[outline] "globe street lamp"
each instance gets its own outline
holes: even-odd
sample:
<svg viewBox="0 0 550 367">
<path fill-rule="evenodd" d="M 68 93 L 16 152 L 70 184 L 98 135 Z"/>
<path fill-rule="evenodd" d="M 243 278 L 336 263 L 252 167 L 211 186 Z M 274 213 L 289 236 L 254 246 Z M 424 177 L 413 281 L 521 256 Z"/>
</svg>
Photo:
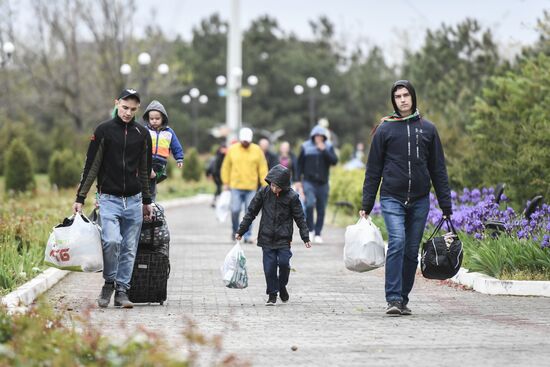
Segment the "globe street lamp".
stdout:
<svg viewBox="0 0 550 367">
<path fill-rule="evenodd" d="M 193 145 L 197 150 L 199 145 L 198 122 L 198 108 L 199 104 L 204 104 L 208 103 L 208 96 L 200 94 L 200 90 L 197 88 L 192 88 L 189 90 L 189 94 L 183 95 L 181 98 L 181 102 L 185 105 L 191 104 L 191 112 L 193 132 Z"/>
<path fill-rule="evenodd" d="M 317 78 L 312 77 L 308 77 L 306 80 L 306 85 L 309 90 L 308 97 L 309 113 L 310 129 L 312 129 L 315 123 L 317 90 L 316 88 L 318 84 Z M 330 86 L 324 84 L 319 87 L 319 92 L 323 95 L 328 95 L 330 92 Z M 294 86 L 294 93 L 297 95 L 302 95 L 305 90 L 303 86 L 299 84 Z"/>
<path fill-rule="evenodd" d="M 236 79 L 236 83 L 233 85 L 237 85 L 234 91 L 238 97 L 238 122 L 237 131 L 240 130 L 242 123 L 242 98 L 247 98 L 252 96 L 254 88 L 258 85 L 259 79 L 256 75 L 251 74 L 246 78 L 247 86 L 243 86 L 240 81 L 243 73 L 242 69 L 238 68 L 234 68 L 232 71 L 232 77 Z M 226 76 L 222 75 L 218 75 L 215 80 L 218 87 L 218 96 L 222 97 L 226 97 L 230 92 L 226 86 L 227 82 Z"/>
<path fill-rule="evenodd" d="M 141 52 L 138 56 L 137 61 L 141 68 L 142 75 L 140 89 L 140 94 L 143 96 L 147 95 L 148 83 L 151 76 L 147 73 L 147 69 L 151 62 L 151 57 L 149 53 L 145 52 Z M 124 80 L 124 84 L 127 84 L 129 76 L 132 72 L 132 68 L 130 64 L 125 63 L 120 66 L 119 72 L 123 75 Z M 157 66 L 157 71 L 160 75 L 164 77 L 168 74 L 170 70 L 169 65 L 165 63 L 162 63 Z"/>
</svg>

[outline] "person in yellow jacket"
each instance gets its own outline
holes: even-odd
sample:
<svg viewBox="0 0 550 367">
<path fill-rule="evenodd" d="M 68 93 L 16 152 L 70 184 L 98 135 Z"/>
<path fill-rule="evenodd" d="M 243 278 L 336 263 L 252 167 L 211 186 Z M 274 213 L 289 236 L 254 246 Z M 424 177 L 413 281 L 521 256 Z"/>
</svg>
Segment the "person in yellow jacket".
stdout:
<svg viewBox="0 0 550 367">
<path fill-rule="evenodd" d="M 260 147 L 256 144 L 252 143 L 253 133 L 251 129 L 247 128 L 242 128 L 239 133 L 239 142 L 234 144 L 228 148 L 221 170 L 221 177 L 224 190 L 231 190 L 232 235 L 233 240 L 238 229 L 240 213 L 244 204 L 244 211 L 245 213 L 259 186 L 266 186 L 267 184 L 264 180 L 268 171 L 267 162 L 264 154 Z M 251 236 L 251 225 L 249 229 L 244 235 L 244 239 L 245 243 L 252 243 Z"/>
</svg>

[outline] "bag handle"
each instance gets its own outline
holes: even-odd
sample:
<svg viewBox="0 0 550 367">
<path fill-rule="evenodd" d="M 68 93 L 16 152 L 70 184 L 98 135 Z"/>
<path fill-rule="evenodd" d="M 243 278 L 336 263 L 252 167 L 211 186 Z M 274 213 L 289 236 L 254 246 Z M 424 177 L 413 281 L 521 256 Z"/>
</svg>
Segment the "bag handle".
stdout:
<svg viewBox="0 0 550 367">
<path fill-rule="evenodd" d="M 452 233 L 456 235 L 457 233 L 451 219 L 446 217 L 442 217 L 436 226 L 434 230 L 430 236 L 427 240 L 427 242 L 431 241 L 434 237 L 439 231 L 442 227 L 444 223 L 447 223 L 448 228 L 452 231 Z"/>
</svg>

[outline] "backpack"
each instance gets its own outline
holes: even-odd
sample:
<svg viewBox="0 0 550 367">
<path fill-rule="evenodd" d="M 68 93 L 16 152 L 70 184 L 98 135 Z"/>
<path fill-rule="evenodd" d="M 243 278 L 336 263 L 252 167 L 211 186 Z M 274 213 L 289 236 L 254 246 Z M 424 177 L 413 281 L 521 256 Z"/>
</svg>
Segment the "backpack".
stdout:
<svg viewBox="0 0 550 367">
<path fill-rule="evenodd" d="M 442 218 L 437 225 L 434 231 L 428 239 L 422 244 L 421 259 L 421 269 L 422 273 L 425 278 L 443 280 L 448 279 L 457 274 L 461 266 L 463 257 L 463 247 L 450 218 Z M 445 222 L 451 232 L 441 236 L 435 236 L 442 227 Z"/>
</svg>

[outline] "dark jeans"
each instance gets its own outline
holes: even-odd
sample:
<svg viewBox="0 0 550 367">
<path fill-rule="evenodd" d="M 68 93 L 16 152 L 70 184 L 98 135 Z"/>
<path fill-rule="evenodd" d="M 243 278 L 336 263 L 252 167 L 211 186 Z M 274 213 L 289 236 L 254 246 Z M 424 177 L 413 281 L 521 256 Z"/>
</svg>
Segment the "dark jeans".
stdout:
<svg viewBox="0 0 550 367">
<path fill-rule="evenodd" d="M 262 248 L 263 252 L 263 264 L 267 287 L 266 290 L 266 294 L 273 294 L 279 292 L 281 288 L 285 287 L 288 283 L 290 271 L 290 258 L 292 257 L 292 253 L 289 247 L 276 249 Z"/>
<path fill-rule="evenodd" d="M 418 261 L 419 245 L 422 238 L 430 206 L 429 199 L 429 195 L 410 204 L 406 205 L 396 199 L 389 197 L 381 197 L 380 200 L 382 212 L 388 233 L 389 238 L 385 269 L 385 293 L 387 302 L 398 301 L 407 304 L 409 300 L 408 296 L 413 287 Z"/>
<path fill-rule="evenodd" d="M 329 189 L 329 183 L 321 184 L 303 180 L 303 188 L 306 199 L 306 219 L 307 225 L 310 231 L 315 231 L 315 235 L 320 235 L 323 228 L 325 213 L 328 199 Z M 314 209 L 316 209 L 317 215 L 316 221 L 314 226 Z"/>
</svg>

